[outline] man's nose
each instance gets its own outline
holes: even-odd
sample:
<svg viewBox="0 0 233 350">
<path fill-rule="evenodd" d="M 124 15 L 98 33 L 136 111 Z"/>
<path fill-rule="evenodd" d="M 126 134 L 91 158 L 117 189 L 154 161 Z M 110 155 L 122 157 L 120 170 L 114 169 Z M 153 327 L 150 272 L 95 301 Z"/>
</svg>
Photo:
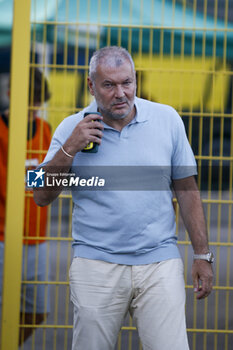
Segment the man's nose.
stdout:
<svg viewBox="0 0 233 350">
<path fill-rule="evenodd" d="M 115 97 L 118 98 L 124 97 L 125 93 L 124 94 L 124 90 L 121 84 L 117 84 L 115 88 Z"/>
</svg>

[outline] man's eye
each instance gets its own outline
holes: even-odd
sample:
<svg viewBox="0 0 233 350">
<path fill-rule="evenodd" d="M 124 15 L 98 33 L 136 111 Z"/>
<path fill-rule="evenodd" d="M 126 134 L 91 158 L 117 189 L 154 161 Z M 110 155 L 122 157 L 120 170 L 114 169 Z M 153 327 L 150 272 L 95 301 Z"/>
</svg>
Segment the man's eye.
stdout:
<svg viewBox="0 0 233 350">
<path fill-rule="evenodd" d="M 106 88 L 111 88 L 112 86 L 112 84 L 110 83 L 105 83 L 104 86 Z"/>
<path fill-rule="evenodd" d="M 131 83 L 131 81 L 126 81 L 122 84 L 125 86 L 129 86 Z"/>
</svg>

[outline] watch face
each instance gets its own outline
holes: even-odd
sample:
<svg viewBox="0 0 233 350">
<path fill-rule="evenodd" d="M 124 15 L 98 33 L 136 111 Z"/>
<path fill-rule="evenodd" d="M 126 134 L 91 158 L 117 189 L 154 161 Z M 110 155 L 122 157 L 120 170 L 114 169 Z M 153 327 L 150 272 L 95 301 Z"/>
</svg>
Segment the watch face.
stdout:
<svg viewBox="0 0 233 350">
<path fill-rule="evenodd" d="M 208 255 L 208 261 L 211 263 L 215 262 L 214 261 L 214 256 L 212 252 L 209 252 Z"/>
</svg>

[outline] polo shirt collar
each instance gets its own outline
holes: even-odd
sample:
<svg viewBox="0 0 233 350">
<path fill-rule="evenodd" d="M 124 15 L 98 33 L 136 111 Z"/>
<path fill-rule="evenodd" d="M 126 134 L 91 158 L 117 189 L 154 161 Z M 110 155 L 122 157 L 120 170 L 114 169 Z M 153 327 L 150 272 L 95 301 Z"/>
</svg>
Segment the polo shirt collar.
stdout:
<svg viewBox="0 0 233 350">
<path fill-rule="evenodd" d="M 134 118 L 136 122 L 141 123 L 139 122 L 144 122 L 148 120 L 147 114 L 142 110 L 140 101 L 141 99 L 137 97 L 135 97 L 135 101 L 136 113 L 135 118 Z"/>
</svg>

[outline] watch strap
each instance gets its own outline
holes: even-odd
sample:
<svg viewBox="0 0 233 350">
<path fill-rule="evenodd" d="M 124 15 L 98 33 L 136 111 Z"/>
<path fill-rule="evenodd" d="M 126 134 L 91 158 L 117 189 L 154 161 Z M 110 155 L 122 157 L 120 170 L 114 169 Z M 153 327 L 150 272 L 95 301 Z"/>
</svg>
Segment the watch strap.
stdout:
<svg viewBox="0 0 233 350">
<path fill-rule="evenodd" d="M 205 254 L 194 254 L 194 259 L 206 260 L 207 261 L 211 263 L 214 261 L 214 257 L 212 252 L 209 252 Z"/>
</svg>

